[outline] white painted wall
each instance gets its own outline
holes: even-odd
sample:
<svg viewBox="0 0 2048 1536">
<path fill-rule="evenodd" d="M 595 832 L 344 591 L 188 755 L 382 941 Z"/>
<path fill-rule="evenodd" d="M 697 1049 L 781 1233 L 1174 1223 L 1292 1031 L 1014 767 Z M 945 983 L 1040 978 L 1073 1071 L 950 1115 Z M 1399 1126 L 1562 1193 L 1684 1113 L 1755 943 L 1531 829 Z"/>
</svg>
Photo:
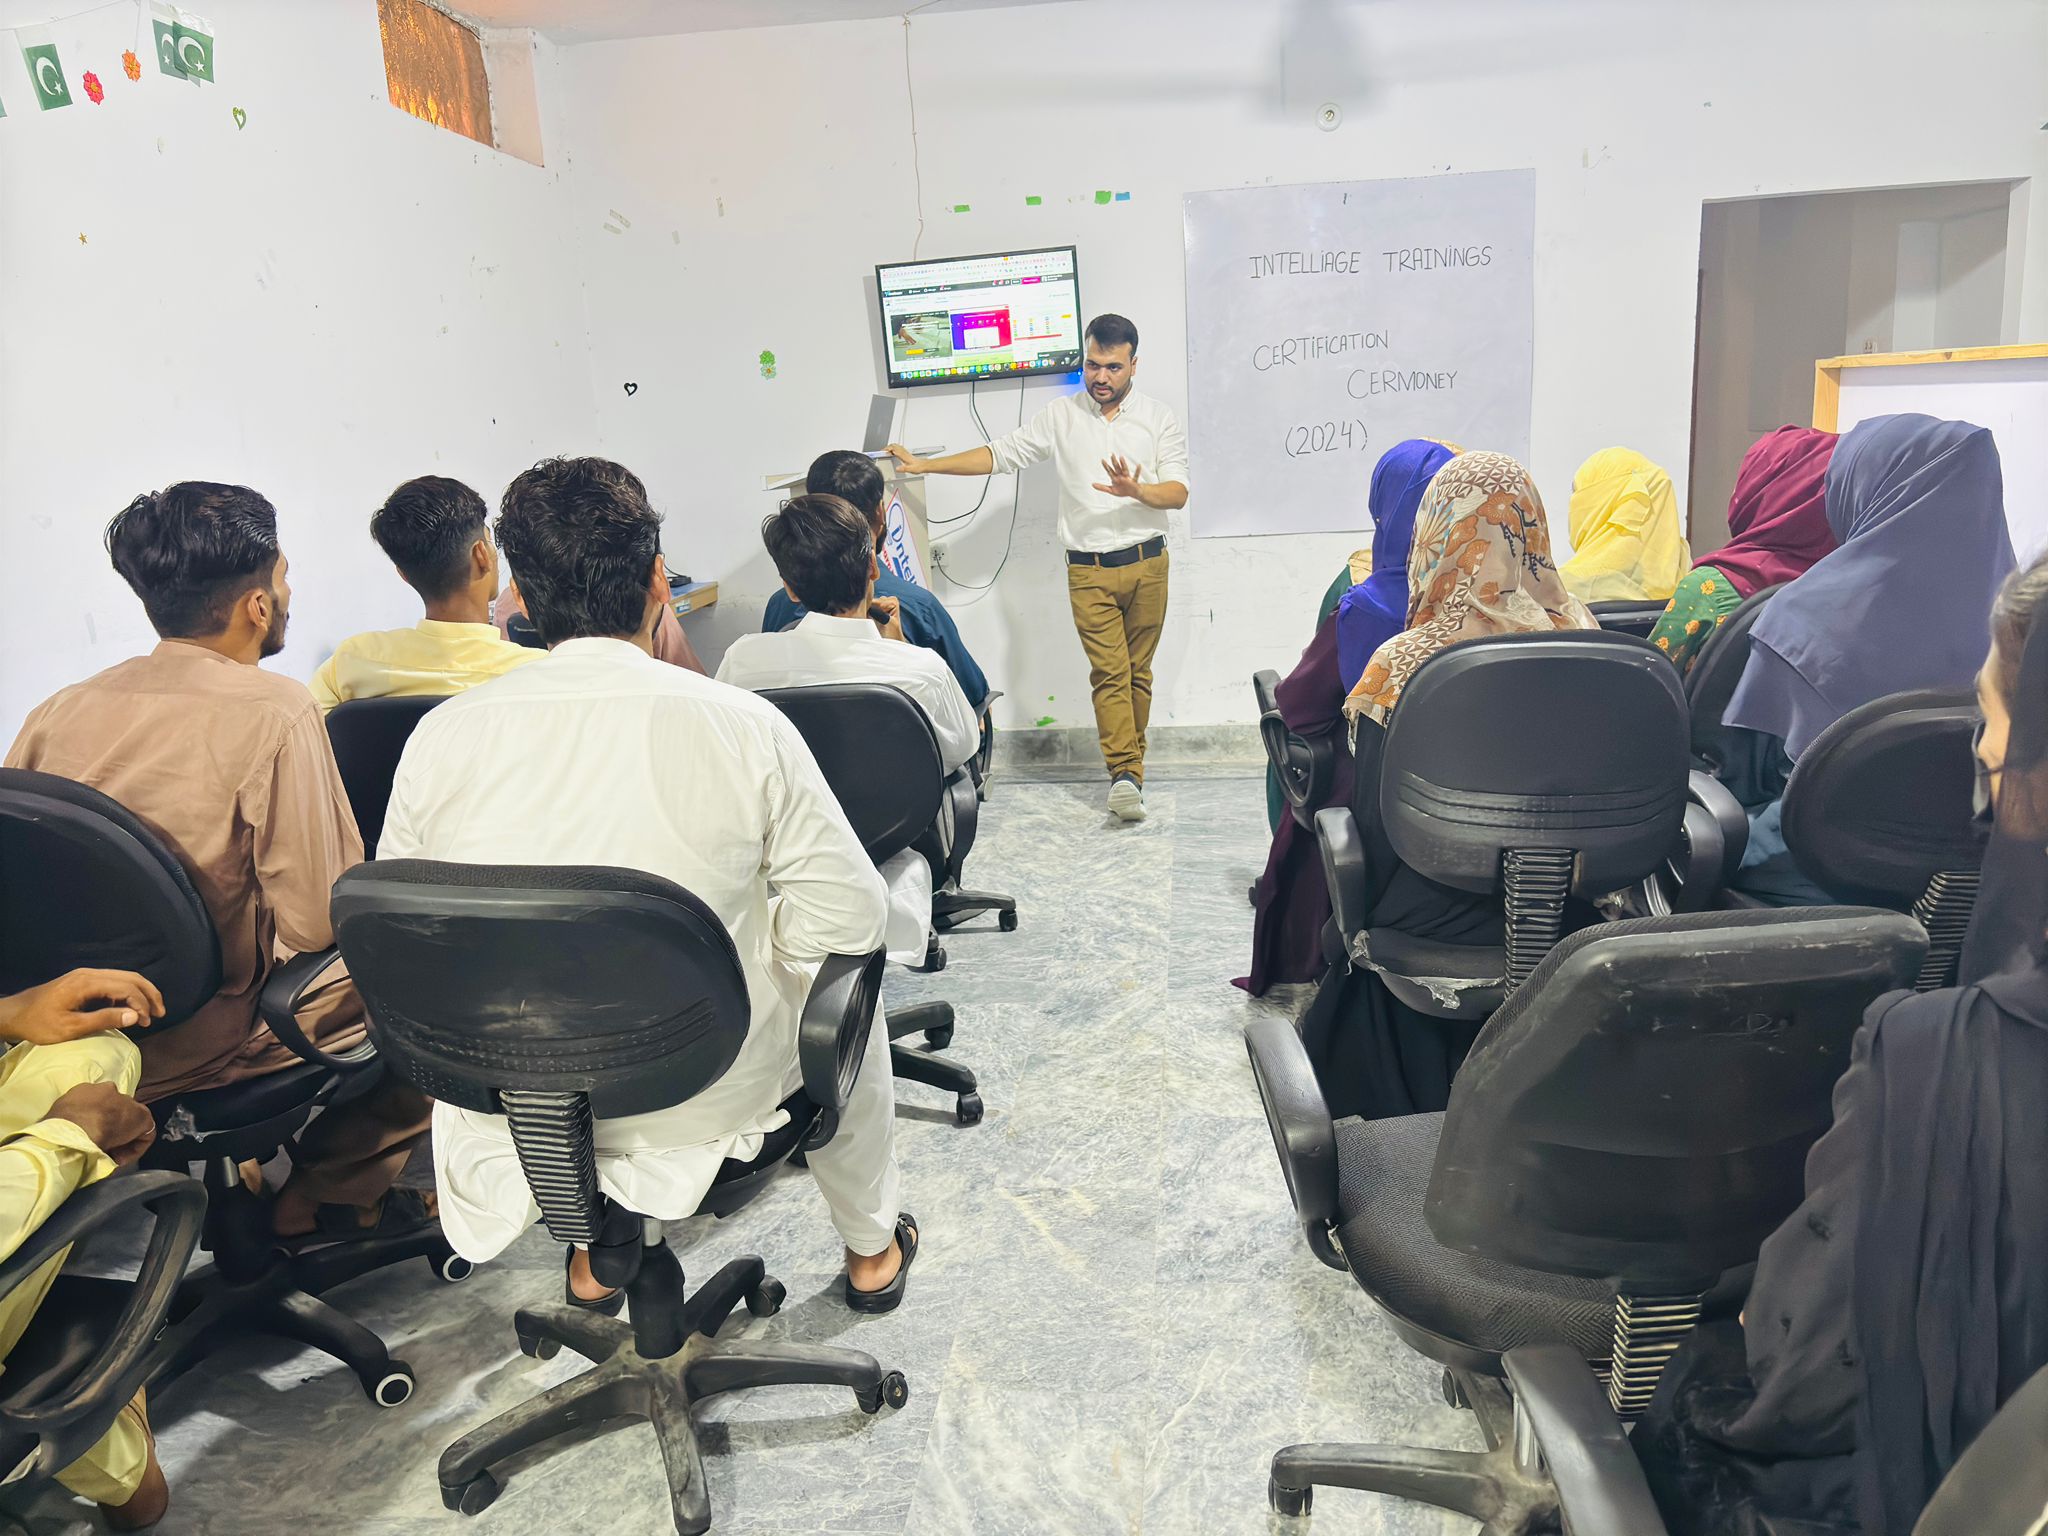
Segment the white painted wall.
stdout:
<svg viewBox="0 0 2048 1536">
<path fill-rule="evenodd" d="M 722 604 L 691 626 L 707 655 L 754 621 L 772 578 L 758 541 L 761 475 L 855 438 L 878 373 L 869 268 L 911 254 L 917 232 L 902 22 L 890 19 L 542 49 L 544 171 L 414 121 L 387 106 L 371 0 L 213 0 L 225 83 L 208 89 L 110 80 L 108 103 L 40 116 L 0 65 L 0 583 L 0 734 L 48 690 L 148 643 L 139 607 L 104 564 L 99 529 L 134 490 L 188 476 L 246 478 L 279 502 L 298 593 L 287 669 L 305 674 L 339 635 L 412 612 L 362 529 L 374 502 L 399 478 L 436 469 L 470 477 L 488 494 L 542 452 L 602 449 L 636 468 L 669 514 L 671 565 L 725 583 Z M 1344 9 L 1356 66 L 1323 30 L 1285 57 L 1292 0 L 1093 0 L 917 18 L 910 29 L 928 256 L 1076 240 L 1087 307 L 1129 312 L 1145 332 L 1141 384 L 1185 406 L 1180 194 L 1198 188 L 1533 165 L 1538 174 L 1533 465 L 1560 515 L 1575 463 L 1608 443 L 1631 443 L 1685 476 L 1701 201 L 1771 193 L 2048 174 L 2048 11 L 2034 0 L 1679 0 L 1383 1 Z M 1187 724 L 1246 718 L 1248 673 L 1293 660 L 1315 600 L 1355 539 L 1344 535 L 1189 542 L 1181 517 L 1156 719 Z M 1025 475 L 1014 546 L 998 587 L 955 611 L 1006 698 L 1004 721 L 1087 722 L 1086 683 L 1052 535 L 1053 488 L 1043 468 Z M 986 512 L 949 542 L 953 570 L 983 580 L 1004 552 L 1009 486 L 998 481 Z M 962 447 L 976 439 L 960 394 L 913 395 L 905 435 Z M 2025 240 L 2020 334 L 2048 336 L 2048 239 Z M 1311 127 L 1302 93 L 1338 98 L 1346 117 L 1334 134 Z M 936 485 L 934 515 L 963 511 L 978 484 Z M 982 396 L 992 429 L 1015 420 L 1015 386 Z M 41 19 L 47 4 L 0 0 L 0 24 Z M 1852 111 L 1854 90 L 1883 88 L 1884 111 Z M 1130 191 L 1130 202 L 1094 207 L 1096 188 Z"/>
<path fill-rule="evenodd" d="M 140 84 L 119 73 L 135 12 L 118 8 L 54 30 L 72 79 L 96 62 L 108 99 L 38 115 L 10 44 L 0 46 L 0 391 L 0 743 L 10 739 L 26 711 L 55 688 L 153 644 L 139 604 L 111 570 L 100 544 L 105 522 L 137 492 L 188 477 L 248 482 L 276 503 L 296 598 L 282 669 L 306 677 L 338 638 L 364 627 L 410 622 L 418 607 L 367 536 L 368 515 L 399 480 L 434 471 L 468 479 L 493 500 L 510 475 L 543 453 L 590 446 L 591 411 L 573 254 L 561 234 L 559 169 L 535 167 L 409 117 L 388 104 L 373 0 L 208 0 L 218 39 L 220 84 L 194 87 L 156 74 L 145 29 Z M 48 16 L 48 0 L 0 0 L 0 25 Z M 552 86 L 553 49 L 541 47 L 541 91 Z"/>
<path fill-rule="evenodd" d="M 1282 26 L 1297 7 L 1276 0 L 1092 0 L 1088 3 L 915 19 L 911 28 L 927 256 L 1076 241 L 1085 308 L 1127 312 L 1144 332 L 1140 385 L 1185 406 L 1181 193 L 1196 188 L 1528 166 L 1538 170 L 1533 469 L 1560 515 L 1574 466 L 1597 447 L 1625 442 L 1686 473 L 1701 201 L 1766 193 L 2030 175 L 2046 164 L 2048 10 L 2030 0 L 1808 0 L 1794 7 L 1766 0 L 1376 3 L 1343 11 L 1364 70 L 1334 66 L 1325 39 L 1316 78 L 1345 108 L 1340 130 L 1320 133 L 1298 106 L 1283 115 Z M 564 51 L 577 266 L 591 325 L 591 370 L 600 440 L 667 500 L 671 561 L 724 582 L 720 606 L 692 631 L 708 655 L 753 622 L 772 578 L 755 529 L 770 506 L 758 477 L 856 439 L 877 375 L 869 266 L 910 256 L 917 233 L 902 22 L 888 20 L 577 46 Z M 1247 718 L 1249 672 L 1290 662 L 1306 638 L 1312 606 L 1354 539 L 1338 536 L 1189 541 L 1180 517 L 1155 719 L 1186 724 Z M 1026 473 L 1013 549 L 1000 585 L 957 613 L 968 639 L 1001 688 L 1006 722 L 1087 722 L 1085 669 L 1067 617 L 1048 469 Z M 986 512 L 949 542 L 949 565 L 984 580 L 1004 551 L 1009 486 L 998 480 Z M 959 448 L 977 440 L 961 393 L 913 393 L 907 436 Z M 2048 263 L 2030 250 L 2029 334 L 2048 334 Z M 1017 386 L 983 390 L 983 415 L 996 431 L 1016 418 Z M 934 516 L 965 510 L 979 482 L 935 484 Z M 1844 108 L 1857 87 L 1908 82 L 1875 113 Z M 1069 202 L 1101 188 L 1130 191 L 1128 203 Z M 601 228 L 612 208 L 633 220 L 622 235 Z M 779 359 L 773 381 L 755 367 L 764 347 Z M 1055 391 L 1028 385 L 1027 410 Z"/>
</svg>

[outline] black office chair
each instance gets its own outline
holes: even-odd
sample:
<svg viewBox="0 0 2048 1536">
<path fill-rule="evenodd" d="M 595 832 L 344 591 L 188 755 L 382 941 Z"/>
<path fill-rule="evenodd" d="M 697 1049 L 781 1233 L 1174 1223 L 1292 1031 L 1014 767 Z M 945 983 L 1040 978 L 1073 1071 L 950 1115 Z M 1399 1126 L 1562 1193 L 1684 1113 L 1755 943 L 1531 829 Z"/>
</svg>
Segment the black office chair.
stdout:
<svg viewBox="0 0 2048 1536">
<path fill-rule="evenodd" d="M 927 849 L 945 815 L 966 816 L 970 829 L 978 802 L 969 781 L 961 772 L 943 780 L 937 737 L 922 710 L 902 690 L 880 683 L 847 683 L 761 690 L 760 696 L 782 711 L 801 733 L 869 857 L 879 866 L 906 848 Z M 956 1094 L 956 1118 L 962 1126 L 980 1122 L 985 1112 L 973 1071 L 932 1054 L 951 1044 L 956 1020 L 950 1003 L 934 1002 L 886 1011 L 894 1075 Z M 925 970 L 943 970 L 946 957 L 934 938 L 928 941 Z M 923 1033 L 929 1050 L 900 1043 L 908 1036 Z"/>
<path fill-rule="evenodd" d="M 1839 899 L 1910 912 L 1927 930 L 1931 943 L 1917 989 L 1928 990 L 1952 985 L 1977 892 L 1985 835 L 1973 819 L 1975 697 L 1969 690 L 1907 692 L 1878 700 L 1845 714 L 1816 737 L 1795 765 L 1782 801 L 1782 828 L 1787 847 L 1803 874 Z"/>
<path fill-rule="evenodd" d="M 124 1227 L 136 1207 L 150 1210 L 155 1220 L 135 1278 L 123 1280 L 60 1274 L 45 1294 L 0 1374 L 0 1478 L 18 1497 L 36 1492 L 98 1442 L 149 1376 L 152 1345 L 170 1317 L 179 1284 L 199 1239 L 207 1198 L 199 1182 L 169 1171 L 138 1170 L 115 1174 L 73 1194 L 0 1265 L 0 1300 L 8 1297 L 69 1245 L 98 1233 Z"/>
<path fill-rule="evenodd" d="M 150 1105 L 160 1128 L 149 1166 L 179 1168 L 200 1162 L 208 1201 L 203 1241 L 214 1261 L 182 1287 L 169 1328 L 150 1361 L 152 1383 L 176 1375 L 213 1349 L 242 1334 L 272 1334 L 323 1350 L 346 1364 L 379 1406 L 396 1406 L 411 1396 L 416 1380 L 373 1333 L 319 1297 L 348 1279 L 409 1258 L 425 1257 L 444 1281 L 466 1278 L 471 1266 L 448 1249 L 437 1228 L 402 1236 L 361 1239 L 286 1258 L 275 1249 L 268 1204 L 242 1184 L 239 1163 L 267 1160 L 293 1141 L 317 1109 L 331 1108 L 375 1087 L 381 1067 L 371 1043 L 335 1054 L 314 1046 L 297 1024 L 297 1005 L 336 958 L 333 950 L 297 956 L 270 975 L 259 998 L 260 1017 L 301 1063 L 269 1074 L 162 1098 Z M 145 1040 L 175 1028 L 216 993 L 221 979 L 218 940 L 209 914 L 182 865 L 138 819 L 104 794 L 59 776 L 0 768 L 0 990 L 13 991 L 84 964 L 139 970 L 159 987 L 167 1009 Z"/>
<path fill-rule="evenodd" d="M 555 1240 L 589 1247 L 594 1277 L 626 1292 L 631 1323 L 558 1304 L 518 1309 L 513 1324 L 522 1353 L 545 1359 L 567 1344 L 595 1367 L 472 1431 L 443 1451 L 438 1475 L 445 1506 L 475 1515 L 501 1491 L 493 1467 L 547 1440 L 611 1419 L 646 1418 L 661 1449 L 678 1533 L 706 1532 L 711 1512 L 690 1407 L 707 1396 L 754 1386 L 814 1382 L 849 1386 L 866 1413 L 907 1402 L 905 1377 L 852 1349 L 717 1340 L 718 1330 L 742 1301 L 755 1317 L 777 1312 L 786 1293 L 753 1255 L 729 1262 L 692 1296 L 660 1226 L 601 1193 L 594 1143 L 594 1122 L 680 1106 L 720 1078 L 737 1057 L 751 1024 L 746 980 L 729 935 L 711 910 L 683 888 L 653 875 L 615 868 L 479 866 L 402 860 L 361 864 L 337 882 L 331 906 L 341 949 L 369 1008 L 374 1036 L 397 1072 L 441 1102 L 506 1118 L 531 1194 Z M 799 1146 L 814 1149 L 831 1140 L 860 1067 L 879 992 L 882 955 L 828 957 L 813 984 L 798 1031 L 803 1090 L 782 1105 L 790 1118 L 748 1163 L 725 1162 L 701 1210 L 727 1215 L 752 1197 Z"/>
<path fill-rule="evenodd" d="M 1744 600 L 1702 645 L 1684 679 L 1695 767 L 1725 780 L 1757 749 L 1758 732 L 1723 725 L 1723 717 L 1749 659 L 1751 629 L 1781 584 L 1763 588 Z"/>
<path fill-rule="evenodd" d="M 1595 602 L 1587 606 L 1603 630 L 1622 633 L 1646 640 L 1669 606 L 1668 601 L 1641 599 L 1621 599 Z"/>
<path fill-rule="evenodd" d="M 338 706 L 325 718 L 328 735 L 367 855 L 373 857 L 381 836 L 395 772 L 409 737 L 421 718 L 444 700 L 439 695 L 347 700 Z"/>
<path fill-rule="evenodd" d="M 1485 1453 L 1327 1445 L 1293 1445 L 1274 1457 L 1271 1502 L 1280 1513 L 1305 1513 L 1316 1484 L 1396 1493 L 1461 1512 L 1504 1536 L 1557 1513 L 1559 1491 L 1525 1455 L 1526 1433 L 1499 1380 L 1524 1345 L 1564 1346 L 1588 1363 L 1609 1362 L 1609 1403 L 1625 1419 L 1642 1411 L 1665 1363 L 1724 1277 L 1753 1261 L 1761 1243 L 1800 1201 L 1806 1152 L 1831 1123 L 1830 1096 L 1870 1000 L 1911 980 L 1925 955 L 1925 934 L 1905 915 L 1850 907 L 1643 918 L 1584 930 L 1562 941 L 1482 1031 L 1441 1114 L 1333 1123 L 1303 1046 L 1285 1020 L 1255 1020 L 1245 1036 L 1296 1214 L 1318 1259 L 1352 1274 L 1410 1346 L 1446 1367 L 1446 1397 L 1476 1411 L 1489 1448 Z M 1594 1422 L 1587 1375 L 1562 1370 L 1546 1379 L 1583 1425 Z M 1649 1526 L 1579 1523 L 1567 1529 L 1637 1535 Z"/>
<path fill-rule="evenodd" d="M 1568 898 L 1593 899 L 1634 886 L 1672 856 L 1687 825 L 1686 720 L 1678 675 L 1661 653 L 1630 635 L 1588 632 L 1504 636 L 1457 643 L 1426 661 L 1411 678 L 1387 730 L 1375 803 L 1324 809 L 1315 818 L 1336 924 L 1353 960 L 1374 969 L 1402 1002 L 1432 1017 L 1466 1021 L 1486 1018 L 1531 973 L 1562 933 Z M 1359 818 L 1378 816 L 1397 855 L 1416 872 L 1456 889 L 1505 895 L 1505 945 L 1498 947 L 1445 944 L 1367 925 L 1365 857 Z M 1698 856 L 1719 866 L 1720 852 L 1703 846 Z M 1368 775 L 1357 797 L 1372 797 L 1376 785 Z"/>
<path fill-rule="evenodd" d="M 546 644 L 540 637 L 531 620 L 523 612 L 511 616 L 506 622 L 507 637 L 514 643 L 530 649 L 547 650 Z"/>
<path fill-rule="evenodd" d="M 1282 716 L 1277 699 L 1280 676 L 1270 668 L 1254 673 L 1252 680 L 1259 716 L 1259 732 L 1267 756 L 1275 772 L 1291 815 L 1304 829 L 1313 829 L 1313 808 L 1328 798 L 1338 754 L 1348 750 L 1341 726 L 1307 736 L 1292 731 Z"/>
</svg>

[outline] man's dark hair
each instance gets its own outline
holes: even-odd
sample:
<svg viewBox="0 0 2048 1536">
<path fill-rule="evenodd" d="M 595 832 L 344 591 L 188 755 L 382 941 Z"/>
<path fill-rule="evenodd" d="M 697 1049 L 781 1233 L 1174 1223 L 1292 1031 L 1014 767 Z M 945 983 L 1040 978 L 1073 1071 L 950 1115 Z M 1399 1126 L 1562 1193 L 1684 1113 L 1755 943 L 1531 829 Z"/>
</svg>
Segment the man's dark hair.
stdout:
<svg viewBox="0 0 2048 1536">
<path fill-rule="evenodd" d="M 205 638 L 226 630 L 235 603 L 254 588 L 270 589 L 279 553 L 275 507 L 264 497 L 249 487 L 205 482 L 180 482 L 161 491 L 138 496 L 109 522 L 104 541 L 114 566 L 140 598 L 153 628 L 163 638 Z"/>
<path fill-rule="evenodd" d="M 469 549 L 484 535 L 489 510 L 480 495 L 461 481 L 437 476 L 413 478 L 396 489 L 371 519 L 370 533 L 407 582 L 428 602 L 450 597 L 469 582 Z"/>
<path fill-rule="evenodd" d="M 833 450 L 820 455 L 807 471 L 805 490 L 812 495 L 833 495 L 847 501 L 869 518 L 873 526 L 875 542 L 878 548 L 884 533 L 885 480 L 876 462 L 866 454 L 850 450 Z"/>
<path fill-rule="evenodd" d="M 545 459 L 515 478 L 505 491 L 495 529 L 498 544 L 510 565 L 529 618 L 543 642 L 550 646 L 576 637 L 622 637 L 636 634 L 644 621 L 653 566 L 660 553 L 661 516 L 650 507 L 643 484 L 631 471 L 610 460 L 589 457 Z"/>
<path fill-rule="evenodd" d="M 839 495 L 807 494 L 790 499 L 761 525 L 764 543 L 782 579 L 806 609 L 827 614 L 843 614 L 858 605 L 867 593 L 873 567 L 872 527 L 867 515 Z"/>
<path fill-rule="evenodd" d="M 1112 313 L 1105 313 L 1092 318 L 1084 335 L 1105 348 L 1128 346 L 1134 357 L 1138 347 L 1138 333 L 1134 324 L 1125 317 Z"/>
</svg>

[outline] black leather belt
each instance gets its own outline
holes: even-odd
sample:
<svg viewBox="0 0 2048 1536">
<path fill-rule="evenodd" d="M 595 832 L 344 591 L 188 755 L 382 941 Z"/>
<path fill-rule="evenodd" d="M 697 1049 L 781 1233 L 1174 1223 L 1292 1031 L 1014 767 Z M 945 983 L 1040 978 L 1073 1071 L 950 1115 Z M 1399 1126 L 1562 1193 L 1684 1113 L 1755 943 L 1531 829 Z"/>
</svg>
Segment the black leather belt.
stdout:
<svg viewBox="0 0 2048 1536">
<path fill-rule="evenodd" d="M 1067 562 L 1071 565 L 1117 568 L 1134 564 L 1161 554 L 1165 548 L 1165 536 L 1157 536 L 1140 544 L 1108 552 L 1067 551 Z"/>
</svg>

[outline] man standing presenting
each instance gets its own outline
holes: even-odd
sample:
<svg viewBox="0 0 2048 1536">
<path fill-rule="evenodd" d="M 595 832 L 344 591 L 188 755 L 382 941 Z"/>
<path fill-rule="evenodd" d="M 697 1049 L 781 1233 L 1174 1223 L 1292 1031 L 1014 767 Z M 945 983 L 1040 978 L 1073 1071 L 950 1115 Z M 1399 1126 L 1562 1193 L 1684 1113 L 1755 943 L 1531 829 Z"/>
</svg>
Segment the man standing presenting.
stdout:
<svg viewBox="0 0 2048 1536">
<path fill-rule="evenodd" d="M 1104 313 L 1087 325 L 1083 391 L 1053 401 L 1020 429 L 978 449 L 922 461 L 899 444 L 889 449 L 907 473 L 967 475 L 1013 472 L 1052 458 L 1060 484 L 1058 530 L 1067 551 L 1069 596 L 1076 628 L 1090 664 L 1090 680 L 1101 748 L 1111 780 L 1108 809 L 1127 822 L 1144 818 L 1143 783 L 1145 738 L 1152 693 L 1151 666 L 1166 612 L 1169 562 L 1165 546 L 1166 513 L 1184 506 L 1188 498 L 1186 438 L 1169 406 L 1134 389 L 1138 335 L 1129 319 Z"/>
</svg>

